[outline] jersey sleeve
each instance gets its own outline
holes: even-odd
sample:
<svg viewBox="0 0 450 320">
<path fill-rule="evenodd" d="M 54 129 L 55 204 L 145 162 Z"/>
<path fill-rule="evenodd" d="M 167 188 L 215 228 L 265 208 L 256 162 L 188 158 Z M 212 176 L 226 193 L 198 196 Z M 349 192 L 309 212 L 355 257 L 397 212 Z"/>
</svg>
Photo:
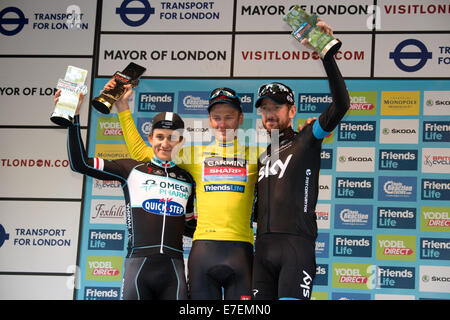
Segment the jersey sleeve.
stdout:
<svg viewBox="0 0 450 320">
<path fill-rule="evenodd" d="M 153 152 L 152 148 L 146 145 L 146 144 L 140 135 L 136 127 L 133 119 L 130 110 L 126 110 L 118 113 L 118 117 L 122 128 L 124 139 L 131 157 L 136 160 L 141 161 L 147 161 L 151 160 L 153 156 Z"/>
<path fill-rule="evenodd" d="M 194 213 L 194 202 L 195 194 L 196 187 L 195 182 L 191 175 L 188 173 L 192 187 L 192 190 L 187 202 L 186 209 L 185 222 L 185 226 L 184 235 L 192 238 L 196 228 L 197 224 L 197 220 Z"/>
<path fill-rule="evenodd" d="M 350 107 L 350 101 L 345 82 L 333 56 L 322 60 L 328 78 L 330 90 L 332 98 L 332 102 L 328 108 L 320 115 L 318 121 L 315 121 L 313 125 L 313 134 L 318 139 L 323 139 L 334 130 L 334 129 L 342 119 Z"/>
<path fill-rule="evenodd" d="M 67 145 L 68 149 L 68 153 L 71 169 L 76 172 L 90 176 L 102 180 L 118 180 L 123 183 L 126 183 L 125 173 L 119 161 L 115 161 L 105 160 L 101 158 L 88 158 L 85 149 L 81 136 L 80 129 L 79 117 L 77 114 L 74 118 L 74 124 L 68 128 L 68 141 Z"/>
</svg>

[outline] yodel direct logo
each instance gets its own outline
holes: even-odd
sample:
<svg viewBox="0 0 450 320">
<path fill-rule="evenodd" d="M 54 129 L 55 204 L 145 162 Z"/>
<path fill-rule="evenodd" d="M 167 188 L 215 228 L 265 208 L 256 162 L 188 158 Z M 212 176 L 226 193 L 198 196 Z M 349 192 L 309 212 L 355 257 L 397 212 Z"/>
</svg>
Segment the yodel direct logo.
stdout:
<svg viewBox="0 0 450 320">
<path fill-rule="evenodd" d="M 416 237 L 407 235 L 382 235 L 378 234 L 376 239 L 377 243 L 376 248 L 376 260 L 396 260 L 415 261 Z"/>
</svg>

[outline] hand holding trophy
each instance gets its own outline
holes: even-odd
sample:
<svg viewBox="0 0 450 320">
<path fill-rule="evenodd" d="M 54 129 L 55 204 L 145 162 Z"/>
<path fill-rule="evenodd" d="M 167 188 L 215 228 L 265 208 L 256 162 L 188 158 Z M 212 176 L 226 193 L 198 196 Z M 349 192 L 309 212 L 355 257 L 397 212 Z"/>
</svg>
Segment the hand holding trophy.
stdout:
<svg viewBox="0 0 450 320">
<path fill-rule="evenodd" d="M 323 22 L 321 20 L 316 14 L 309 15 L 296 4 L 282 19 L 289 24 L 293 30 L 292 35 L 303 44 L 308 46 L 319 53 L 320 58 L 324 59 L 330 56 L 334 56 L 341 46 L 342 45 L 341 41 L 333 37 L 331 28 Z"/>
<path fill-rule="evenodd" d="M 121 72 L 116 72 L 113 77 L 115 84 L 114 86 L 105 86 L 105 88 L 100 95 L 92 100 L 92 106 L 100 112 L 108 115 L 111 111 L 113 104 L 123 96 L 127 90 L 127 85 L 130 85 L 135 88 L 138 84 L 140 77 L 147 69 L 132 62 Z"/>
<path fill-rule="evenodd" d="M 57 86 L 58 92 L 59 92 L 54 111 L 51 115 L 50 120 L 56 124 L 65 127 L 72 125 L 74 115 L 78 106 L 80 105 L 80 95 L 84 96 L 87 92 L 87 88 L 84 84 L 88 72 L 89 71 L 72 66 L 68 66 L 65 77 L 64 79 L 59 79 Z"/>
</svg>

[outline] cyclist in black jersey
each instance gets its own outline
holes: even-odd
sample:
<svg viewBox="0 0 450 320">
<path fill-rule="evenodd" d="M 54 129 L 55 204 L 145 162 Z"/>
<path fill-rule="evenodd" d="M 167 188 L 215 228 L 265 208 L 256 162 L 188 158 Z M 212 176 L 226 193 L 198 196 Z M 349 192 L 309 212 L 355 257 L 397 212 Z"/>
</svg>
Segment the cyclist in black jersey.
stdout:
<svg viewBox="0 0 450 320">
<path fill-rule="evenodd" d="M 322 60 L 328 78 L 332 99 L 330 106 L 311 124 L 305 126 L 301 132 L 295 132 L 290 125 L 296 111 L 293 91 L 286 85 L 279 83 L 272 83 L 264 85 L 259 88 L 256 106 L 261 112 L 263 124 L 271 136 L 271 143 L 259 159 L 256 208 L 257 212 L 257 235 L 253 271 L 253 291 L 254 299 L 310 299 L 316 266 L 315 259 L 315 240 L 317 236 L 317 229 L 315 209 L 318 195 L 321 145 L 323 140 L 338 124 L 350 107 L 349 97 L 344 80 L 333 57 Z M 321 21 L 318 25 L 326 32 L 331 33 L 331 29 Z"/>
<path fill-rule="evenodd" d="M 123 283 L 122 299 L 129 300 L 144 299 L 179 300 L 188 298 L 184 267 L 182 240 L 183 233 L 192 236 L 195 225 L 193 218 L 193 201 L 195 189 L 194 181 L 190 174 L 175 165 L 171 158 L 172 151 L 182 138 L 176 130 L 184 128 L 184 123 L 177 114 L 170 112 L 163 112 L 154 117 L 149 140 L 154 150 L 155 155 L 151 161 L 142 162 L 131 159 L 108 160 L 87 157 L 80 134 L 78 108 L 72 125 L 68 129 L 68 151 L 71 168 L 77 172 L 103 180 L 117 180 L 121 182 L 125 197 L 126 207 L 126 220 L 129 236 Z M 60 97 L 58 91 L 55 101 Z"/>
</svg>

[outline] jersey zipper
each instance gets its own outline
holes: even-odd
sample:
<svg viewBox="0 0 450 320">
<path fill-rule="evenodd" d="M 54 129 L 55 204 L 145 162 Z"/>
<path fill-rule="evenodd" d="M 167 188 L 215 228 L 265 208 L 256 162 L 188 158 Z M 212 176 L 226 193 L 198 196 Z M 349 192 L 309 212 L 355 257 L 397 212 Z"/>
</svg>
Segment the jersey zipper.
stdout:
<svg viewBox="0 0 450 320">
<path fill-rule="evenodd" d="M 161 254 L 165 253 L 163 251 L 164 239 L 165 229 L 166 219 L 167 201 L 167 196 L 164 201 L 165 203 L 164 207 L 163 222 L 161 239 L 160 252 Z M 166 166 L 164 166 L 164 169 L 166 174 L 167 186 L 169 182 L 169 177 Z"/>
</svg>

